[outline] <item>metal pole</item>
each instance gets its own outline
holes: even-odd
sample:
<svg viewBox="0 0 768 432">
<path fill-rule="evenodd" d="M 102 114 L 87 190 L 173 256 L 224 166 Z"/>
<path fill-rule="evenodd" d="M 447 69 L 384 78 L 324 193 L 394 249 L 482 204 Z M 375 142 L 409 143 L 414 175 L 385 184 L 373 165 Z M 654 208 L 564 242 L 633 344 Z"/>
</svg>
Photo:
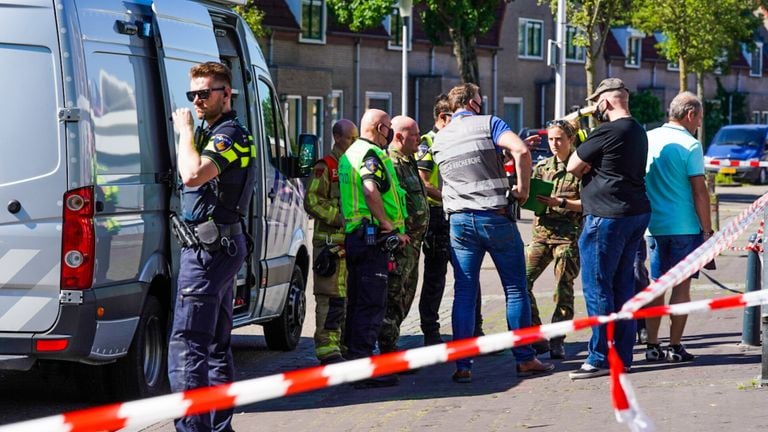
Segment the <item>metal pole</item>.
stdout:
<svg viewBox="0 0 768 432">
<path fill-rule="evenodd" d="M 401 15 L 402 23 L 402 84 L 401 99 L 401 115 L 408 116 L 408 60 L 407 56 L 408 52 L 408 26 L 407 24 L 409 17 Z"/>
<path fill-rule="evenodd" d="M 555 81 L 555 107 L 554 118 L 562 118 L 565 114 L 565 92 L 566 70 L 565 49 L 566 45 L 565 40 L 566 16 L 566 0 L 558 0 L 556 35 L 556 41 L 558 49 L 557 58 L 557 63 Z"/>
<path fill-rule="evenodd" d="M 743 324 L 741 345 L 760 346 L 760 336 L 759 332 L 760 324 L 760 315 L 758 305 L 751 307 L 746 307 L 743 312 Z M 760 258 L 757 251 L 753 250 L 748 251 L 745 292 L 753 292 L 761 289 L 761 275 Z M 757 234 L 752 234 L 749 239 L 749 243 L 753 245 L 757 242 Z"/>
</svg>

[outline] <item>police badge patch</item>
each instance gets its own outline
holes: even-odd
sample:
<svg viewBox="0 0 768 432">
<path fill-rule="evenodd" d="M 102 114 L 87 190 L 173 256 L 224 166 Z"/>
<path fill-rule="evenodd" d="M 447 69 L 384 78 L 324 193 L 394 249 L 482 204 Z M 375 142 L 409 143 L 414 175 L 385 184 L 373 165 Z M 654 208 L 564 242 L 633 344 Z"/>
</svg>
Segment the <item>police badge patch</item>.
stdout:
<svg viewBox="0 0 768 432">
<path fill-rule="evenodd" d="M 418 152 L 417 150 L 416 158 L 419 160 L 423 159 L 429 151 L 429 147 L 427 143 L 426 142 L 422 142 L 418 147 Z"/>
<path fill-rule="evenodd" d="M 376 173 L 379 169 L 379 162 L 377 158 L 373 157 L 368 157 L 370 158 L 365 159 L 364 164 L 366 169 L 372 173 Z"/>
<path fill-rule="evenodd" d="M 218 134 L 212 137 L 213 142 L 213 146 L 216 151 L 220 153 L 226 151 L 232 147 L 233 143 L 231 139 L 226 135 Z"/>
</svg>

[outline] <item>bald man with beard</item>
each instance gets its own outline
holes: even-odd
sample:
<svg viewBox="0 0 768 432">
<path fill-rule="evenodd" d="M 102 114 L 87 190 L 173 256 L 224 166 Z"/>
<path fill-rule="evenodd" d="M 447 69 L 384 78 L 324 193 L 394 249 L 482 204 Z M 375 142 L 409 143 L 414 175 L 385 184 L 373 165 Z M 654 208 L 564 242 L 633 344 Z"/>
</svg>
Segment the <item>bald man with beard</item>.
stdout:
<svg viewBox="0 0 768 432">
<path fill-rule="evenodd" d="M 360 123 L 361 134 L 340 159 L 339 175 L 342 209 L 345 222 L 345 245 L 348 275 L 347 284 L 348 303 L 345 330 L 346 358 L 357 359 L 371 356 L 381 328 L 387 302 L 389 251 L 385 250 L 386 239 L 396 237 L 401 247 L 406 247 L 410 240 L 405 231 L 405 219 L 407 215 L 405 204 L 405 193 L 401 187 L 391 160 L 384 150 L 394 137 L 394 130 L 389 116 L 382 110 L 370 109 L 364 113 Z M 355 383 L 354 388 L 379 387 L 397 385 L 400 380 L 395 374 L 383 377 L 373 378 Z"/>
</svg>

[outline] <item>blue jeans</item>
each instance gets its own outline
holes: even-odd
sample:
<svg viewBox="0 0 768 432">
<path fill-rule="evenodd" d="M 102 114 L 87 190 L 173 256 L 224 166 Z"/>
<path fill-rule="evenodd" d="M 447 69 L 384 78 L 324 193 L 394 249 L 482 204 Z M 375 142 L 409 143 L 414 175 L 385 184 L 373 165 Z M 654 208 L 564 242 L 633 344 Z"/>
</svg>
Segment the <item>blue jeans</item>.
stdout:
<svg viewBox="0 0 768 432">
<path fill-rule="evenodd" d="M 590 215 L 586 215 L 579 243 L 583 291 L 589 316 L 606 315 L 620 310 L 624 303 L 633 296 L 635 286 L 633 264 L 639 245 L 650 218 L 650 213 L 617 218 L 607 218 Z M 635 338 L 635 321 L 618 321 L 615 328 L 615 346 L 625 366 L 629 367 L 632 362 L 632 351 Z M 588 345 L 588 356 L 585 362 L 595 367 L 608 368 L 606 330 L 604 325 L 593 327 L 593 333 Z"/>
<path fill-rule="evenodd" d="M 486 252 L 490 253 L 501 280 L 506 300 L 506 313 L 507 323 L 510 330 L 531 326 L 530 304 L 527 293 L 524 251 L 522 240 L 514 222 L 504 216 L 491 211 L 454 213 L 450 217 L 450 237 L 452 249 L 451 254 L 455 282 L 454 289 L 455 293 L 452 314 L 453 339 L 457 340 L 472 337 L 475 324 L 475 310 L 479 285 L 479 274 L 482 262 Z M 513 348 L 513 354 L 518 362 L 532 360 L 535 356 L 535 350 L 529 345 Z M 458 369 L 469 369 L 472 363 L 472 359 L 463 359 L 456 362 Z"/>
</svg>

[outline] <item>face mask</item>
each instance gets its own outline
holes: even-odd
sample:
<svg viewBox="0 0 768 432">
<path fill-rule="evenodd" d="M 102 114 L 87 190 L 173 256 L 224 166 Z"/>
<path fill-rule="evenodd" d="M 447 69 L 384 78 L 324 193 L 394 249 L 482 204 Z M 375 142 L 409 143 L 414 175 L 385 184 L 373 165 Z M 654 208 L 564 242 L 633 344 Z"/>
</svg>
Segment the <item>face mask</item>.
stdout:
<svg viewBox="0 0 768 432">
<path fill-rule="evenodd" d="M 601 123 L 609 121 L 609 119 L 606 114 L 605 111 L 601 111 L 599 108 L 599 104 L 598 104 L 595 109 L 592 115 L 596 120 L 597 122 Z"/>
<path fill-rule="evenodd" d="M 386 138 L 387 143 L 391 143 L 393 141 L 394 135 L 394 130 L 390 127 L 388 130 L 388 132 Z"/>
<path fill-rule="evenodd" d="M 476 111 L 473 107 L 472 111 L 477 115 L 481 115 L 482 111 L 482 104 L 479 104 L 476 102 L 473 103 L 477 106 L 477 110 Z"/>
</svg>

